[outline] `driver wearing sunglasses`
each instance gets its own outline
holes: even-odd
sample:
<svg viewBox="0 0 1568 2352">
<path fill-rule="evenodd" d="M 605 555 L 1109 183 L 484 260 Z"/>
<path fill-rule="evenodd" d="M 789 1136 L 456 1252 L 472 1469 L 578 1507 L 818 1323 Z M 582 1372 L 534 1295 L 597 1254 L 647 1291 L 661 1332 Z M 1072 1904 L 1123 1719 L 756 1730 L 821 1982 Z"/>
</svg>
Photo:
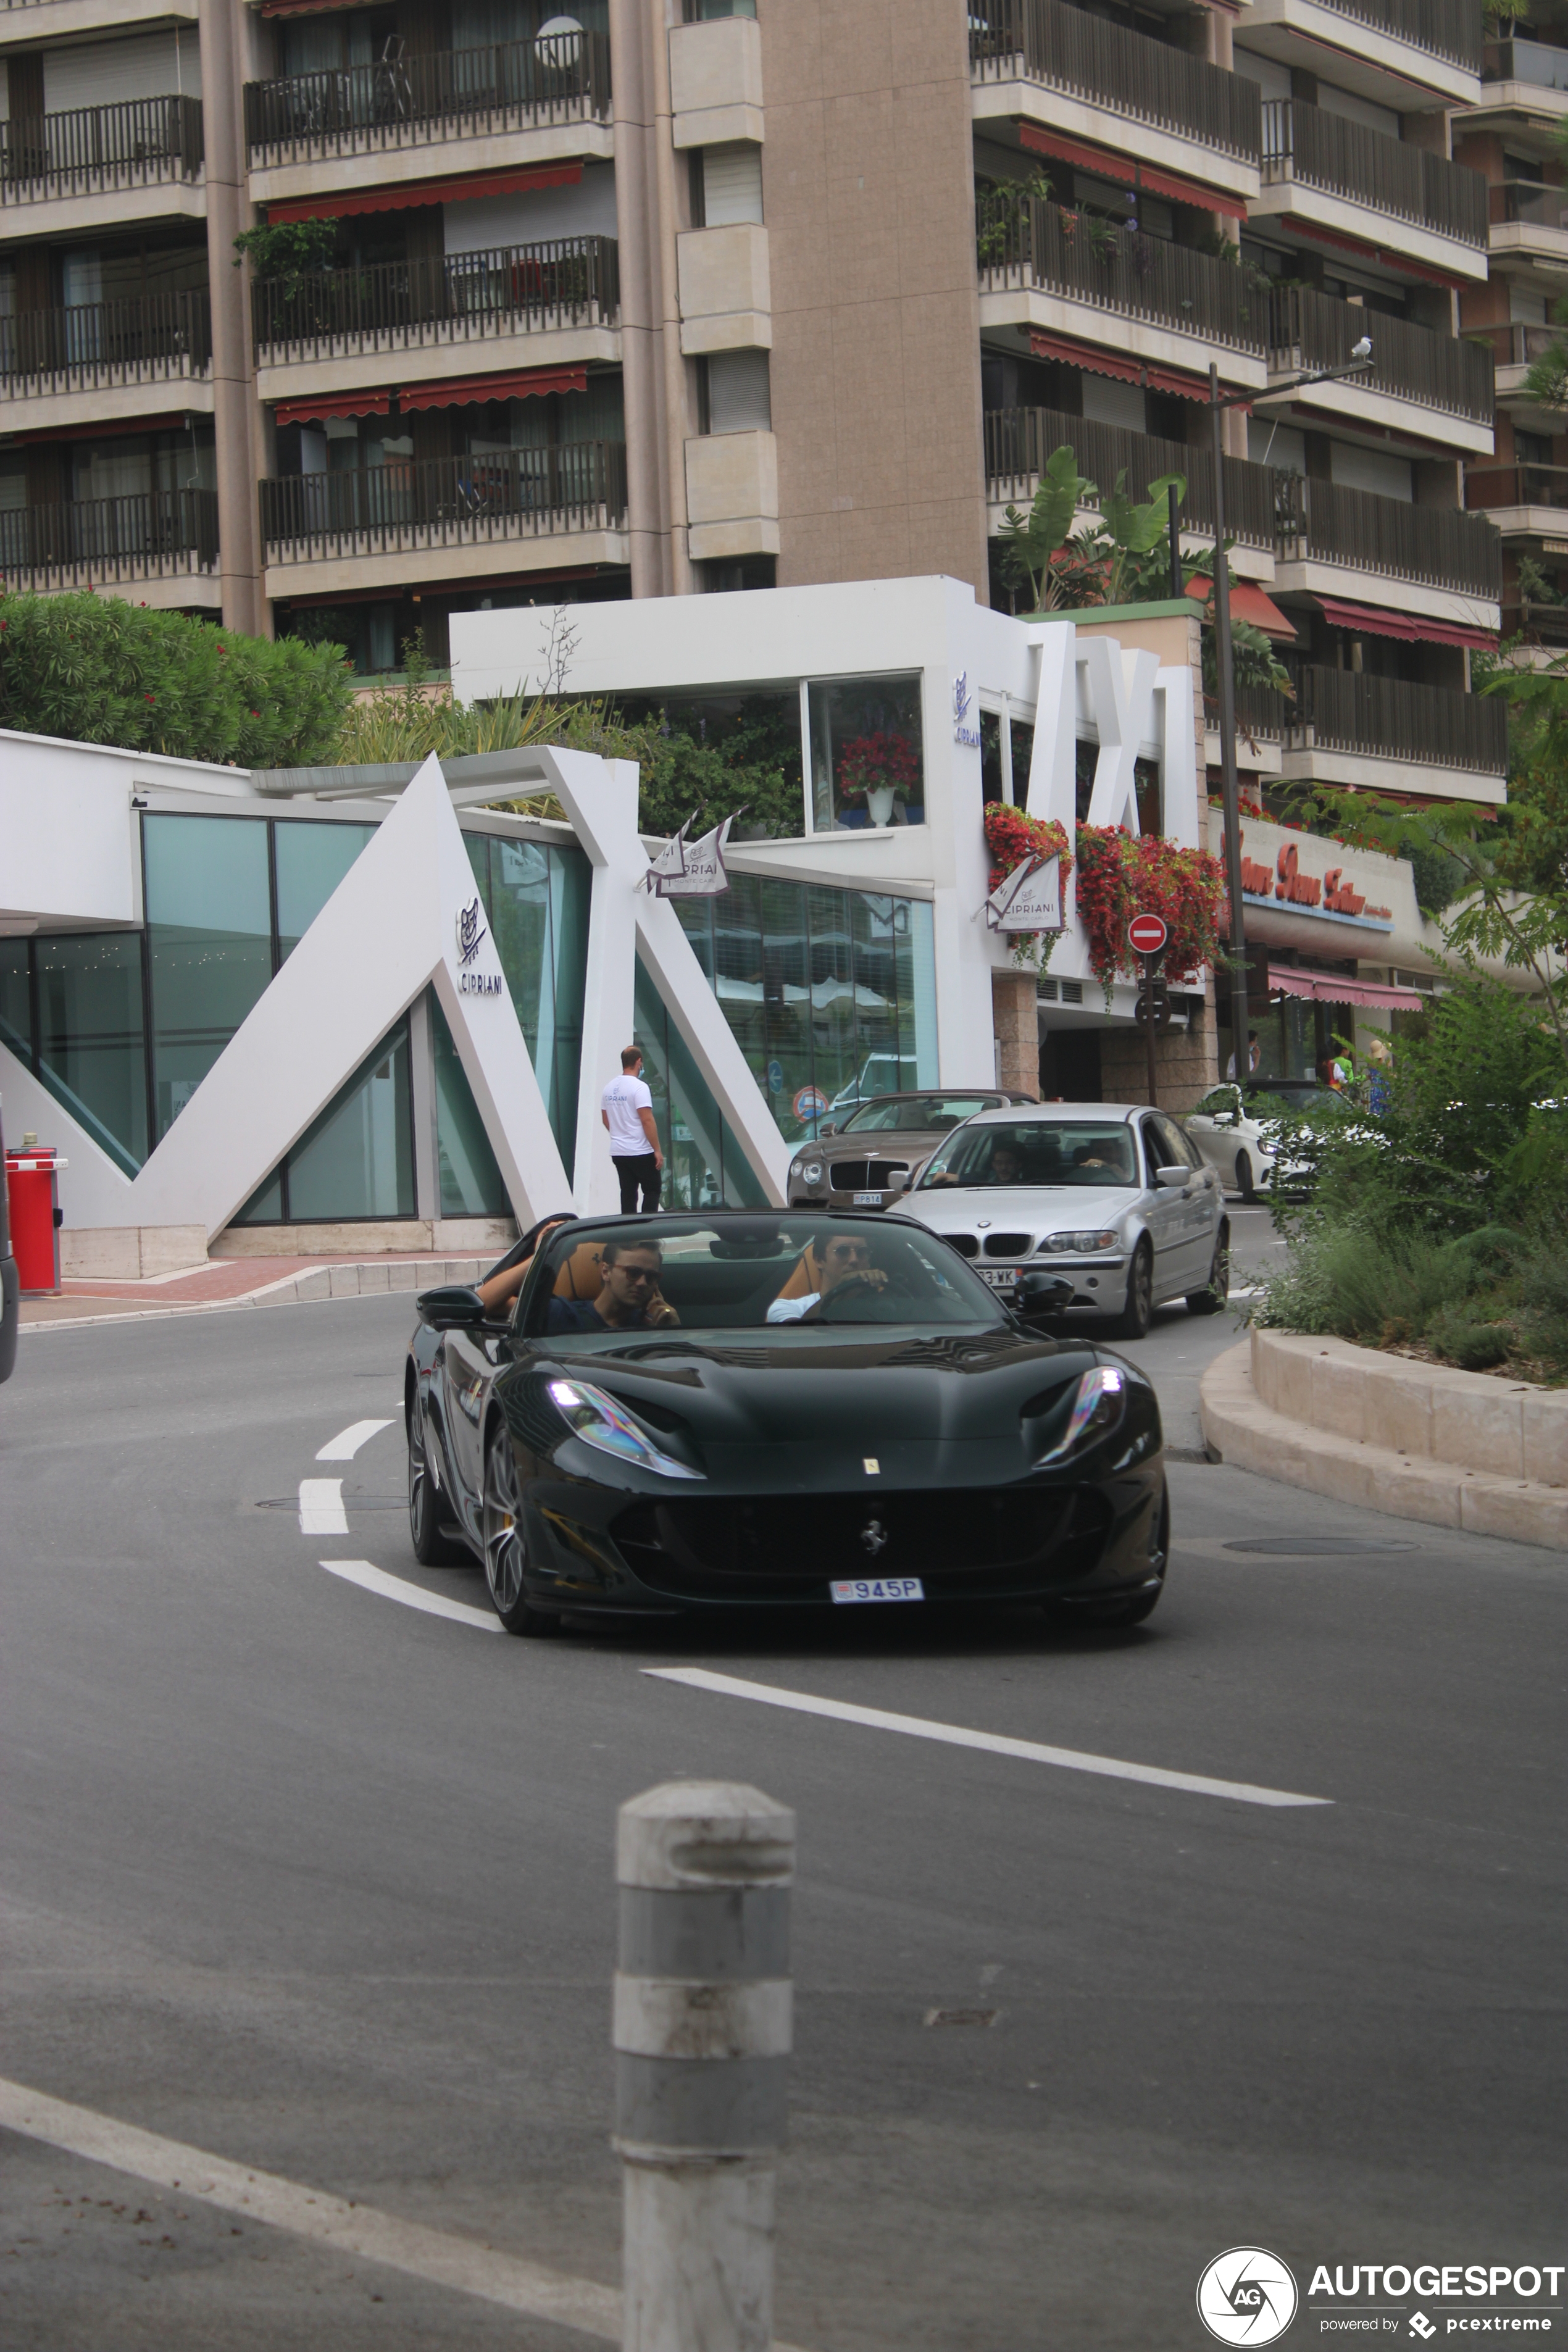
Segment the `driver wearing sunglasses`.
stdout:
<svg viewBox="0 0 1568 2352">
<path fill-rule="evenodd" d="M 663 1255 L 658 1244 L 649 1241 L 611 1242 L 605 1243 L 601 1258 L 602 1287 L 592 1301 L 552 1297 L 548 1306 L 546 1328 L 547 1333 L 658 1328 L 679 1322 L 675 1308 L 662 1297 L 659 1288 Z"/>
<path fill-rule="evenodd" d="M 776 1298 L 768 1307 L 766 1319 L 771 1325 L 817 1317 L 824 1299 L 847 1281 L 859 1281 L 877 1290 L 886 1283 L 886 1274 L 872 1266 L 870 1241 L 854 1234 L 836 1234 L 815 1250 L 815 1261 L 819 1273 L 819 1288 L 799 1297 Z"/>
</svg>

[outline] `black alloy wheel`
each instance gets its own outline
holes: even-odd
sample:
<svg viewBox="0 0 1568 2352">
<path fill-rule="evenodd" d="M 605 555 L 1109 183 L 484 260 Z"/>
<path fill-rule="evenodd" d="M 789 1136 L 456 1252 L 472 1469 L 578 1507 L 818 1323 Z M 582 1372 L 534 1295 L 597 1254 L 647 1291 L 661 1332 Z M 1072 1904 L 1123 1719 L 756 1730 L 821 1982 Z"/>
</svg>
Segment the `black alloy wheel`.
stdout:
<svg viewBox="0 0 1568 2352">
<path fill-rule="evenodd" d="M 1243 1149 L 1237 1154 L 1235 1170 L 1236 1184 L 1244 1202 L 1252 1203 L 1258 1196 L 1249 1151 Z"/>
<path fill-rule="evenodd" d="M 533 1637 L 552 1633 L 559 1629 L 559 1617 L 534 1608 L 526 1598 L 524 1575 L 527 1556 L 519 1484 L 510 1434 L 503 1420 L 493 1423 L 487 1439 L 481 1520 L 487 1587 L 498 1618 L 508 1633 Z"/>
<path fill-rule="evenodd" d="M 1219 1313 L 1228 1302 L 1230 1273 L 1228 1232 L 1223 1226 L 1217 1235 L 1208 1283 L 1201 1292 L 1186 1296 L 1185 1303 L 1191 1314 L 1204 1316 Z"/>
<path fill-rule="evenodd" d="M 471 1562 L 472 1556 L 466 1543 L 445 1525 L 442 1498 L 431 1472 L 425 1442 L 428 1433 L 421 1430 L 417 1404 L 407 1419 L 407 1485 L 410 1538 L 416 1559 L 425 1566 L 448 1566 Z"/>
<path fill-rule="evenodd" d="M 1129 1271 L 1126 1302 L 1123 1311 L 1111 1328 L 1114 1337 L 1124 1339 L 1142 1339 L 1148 1333 L 1152 1309 L 1152 1250 L 1145 1237 L 1136 1246 Z"/>
</svg>

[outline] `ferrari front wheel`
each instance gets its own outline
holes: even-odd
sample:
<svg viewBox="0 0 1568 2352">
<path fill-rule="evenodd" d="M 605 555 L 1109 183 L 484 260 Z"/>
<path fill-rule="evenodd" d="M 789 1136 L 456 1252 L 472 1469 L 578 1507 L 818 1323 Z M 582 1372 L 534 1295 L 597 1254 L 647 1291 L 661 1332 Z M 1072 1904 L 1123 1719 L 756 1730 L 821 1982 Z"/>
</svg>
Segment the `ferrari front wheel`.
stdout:
<svg viewBox="0 0 1568 2352">
<path fill-rule="evenodd" d="M 445 1528 L 441 1496 L 431 1473 L 427 1449 L 429 1431 L 418 1432 L 418 1408 L 416 1404 L 409 1421 L 407 1434 L 407 1497 L 411 1544 L 416 1559 L 424 1566 L 447 1566 L 472 1561 L 468 1546 Z"/>
<path fill-rule="evenodd" d="M 519 1483 L 510 1434 L 503 1421 L 493 1424 L 487 1441 L 481 1516 L 485 1574 L 490 1600 L 502 1627 L 510 1633 L 534 1637 L 556 1632 L 559 1621 L 553 1614 L 539 1611 L 526 1599 L 525 1574 L 527 1555 Z"/>
</svg>

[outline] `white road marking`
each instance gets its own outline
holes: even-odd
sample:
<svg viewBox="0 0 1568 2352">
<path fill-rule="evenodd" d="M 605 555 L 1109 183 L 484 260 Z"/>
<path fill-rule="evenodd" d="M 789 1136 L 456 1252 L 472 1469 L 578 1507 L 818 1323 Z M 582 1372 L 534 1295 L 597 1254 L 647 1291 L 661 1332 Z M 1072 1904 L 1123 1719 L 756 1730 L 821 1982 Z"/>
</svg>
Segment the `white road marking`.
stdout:
<svg viewBox="0 0 1568 2352">
<path fill-rule="evenodd" d="M 1289 1808 L 1331 1805 L 1334 1801 L 1161 1769 L 1046 1745 L 763 1685 L 694 1667 L 640 1670 L 651 1677 L 822 1717 L 1121 1780 L 1269 1807 Z"/>
<path fill-rule="evenodd" d="M 342 1481 L 339 1479 L 308 1479 L 300 1482 L 299 1492 L 299 1514 L 300 1533 L 310 1535 L 347 1534 L 348 1524 L 342 1498 Z"/>
<path fill-rule="evenodd" d="M 315 1457 L 318 1462 L 351 1461 L 370 1438 L 384 1428 L 393 1425 L 392 1417 L 384 1419 L 368 1419 L 356 1422 L 342 1431 L 320 1450 Z"/>
<path fill-rule="evenodd" d="M 503 1629 L 492 1612 L 449 1600 L 388 1573 L 365 1560 L 322 1560 L 318 1564 L 330 1573 L 381 1597 L 391 1599 L 413 1609 L 489 1633 L 500 1633 Z"/>
</svg>

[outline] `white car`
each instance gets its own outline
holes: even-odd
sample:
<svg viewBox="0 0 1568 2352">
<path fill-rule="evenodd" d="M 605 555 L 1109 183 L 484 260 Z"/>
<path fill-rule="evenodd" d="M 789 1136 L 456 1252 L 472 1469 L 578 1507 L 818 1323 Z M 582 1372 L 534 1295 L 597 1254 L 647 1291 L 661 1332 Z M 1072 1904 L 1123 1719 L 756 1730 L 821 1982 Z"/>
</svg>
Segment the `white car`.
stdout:
<svg viewBox="0 0 1568 2352">
<path fill-rule="evenodd" d="M 1072 1297 L 1054 1312 L 1095 1317 L 1121 1339 L 1142 1337 L 1154 1307 L 1180 1298 L 1197 1315 L 1217 1312 L 1229 1296 L 1229 1231 L 1220 1183 L 1174 1118 L 1150 1107 L 1050 1104 L 987 1110 L 969 1119 L 943 1142 L 899 1205 L 899 1213 L 945 1236 L 991 1286 L 1012 1296 L 1023 1274 L 1042 1271 L 1072 1281 Z"/>
<path fill-rule="evenodd" d="M 1244 1201 L 1251 1201 L 1260 1190 L 1274 1189 L 1281 1172 L 1279 1156 L 1282 1118 L 1296 1110 L 1335 1099 L 1314 1080 L 1273 1080 L 1250 1083 L 1245 1094 L 1231 1081 L 1213 1089 L 1184 1118 L 1183 1127 L 1206 1165 L 1217 1171 L 1224 1184 L 1237 1191 Z"/>
</svg>

